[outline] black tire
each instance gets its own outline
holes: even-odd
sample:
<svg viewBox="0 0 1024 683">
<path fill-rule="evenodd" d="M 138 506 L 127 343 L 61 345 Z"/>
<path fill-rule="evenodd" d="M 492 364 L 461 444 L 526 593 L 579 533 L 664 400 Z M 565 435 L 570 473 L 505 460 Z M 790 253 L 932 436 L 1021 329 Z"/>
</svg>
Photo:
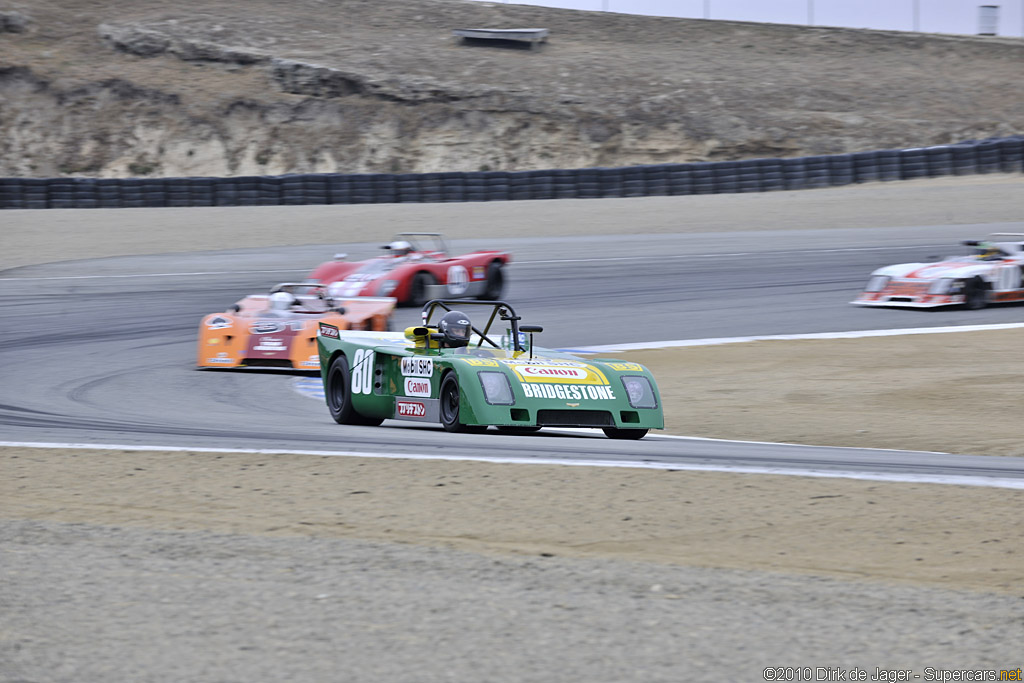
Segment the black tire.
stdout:
<svg viewBox="0 0 1024 683">
<path fill-rule="evenodd" d="M 436 284 L 436 280 L 433 276 L 426 272 L 421 271 L 415 274 L 410 285 L 409 296 L 405 303 L 414 307 L 422 307 L 428 300 L 427 287 Z"/>
<path fill-rule="evenodd" d="M 339 424 L 350 425 L 378 426 L 383 422 L 383 418 L 372 418 L 361 415 L 357 412 L 352 404 L 350 388 L 351 384 L 350 372 L 345 354 L 339 354 L 332 362 L 328 371 L 325 386 L 325 398 L 332 418 Z"/>
<path fill-rule="evenodd" d="M 979 310 L 985 308 L 987 304 L 987 292 L 984 283 L 979 278 L 975 278 L 965 284 L 965 297 L 964 308 L 971 310 Z"/>
<path fill-rule="evenodd" d="M 607 437 L 612 439 L 629 440 L 638 440 L 642 438 L 648 433 L 649 429 L 625 429 L 609 427 L 602 429 Z"/>
<path fill-rule="evenodd" d="M 511 425 L 509 426 L 497 426 L 498 431 L 506 434 L 519 435 L 538 432 L 541 428 L 540 426 L 517 426 Z"/>
<path fill-rule="evenodd" d="M 488 264 L 486 276 L 486 286 L 478 299 L 493 301 L 500 300 L 504 289 L 505 279 L 502 264 L 497 261 Z"/>
<path fill-rule="evenodd" d="M 460 392 L 458 379 L 455 372 L 449 372 L 442 381 L 439 393 L 440 403 L 440 416 L 442 425 L 446 431 L 454 433 L 479 433 L 486 430 L 486 426 L 470 426 L 460 423 Z"/>
</svg>

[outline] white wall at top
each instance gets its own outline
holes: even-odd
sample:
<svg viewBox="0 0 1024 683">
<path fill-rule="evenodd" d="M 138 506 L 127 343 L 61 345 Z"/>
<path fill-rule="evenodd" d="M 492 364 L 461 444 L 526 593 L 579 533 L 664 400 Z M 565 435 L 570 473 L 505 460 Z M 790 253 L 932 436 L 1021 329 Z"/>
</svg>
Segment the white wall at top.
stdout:
<svg viewBox="0 0 1024 683">
<path fill-rule="evenodd" d="M 621 13 L 693 18 L 705 18 L 706 12 L 714 19 L 797 24 L 807 24 L 811 18 L 814 25 L 908 31 L 917 29 L 926 32 L 972 34 L 978 33 L 979 7 L 983 5 L 999 5 L 999 36 L 1024 36 L 1024 0 L 858 0 L 854 2 L 847 0 L 477 0 L 482 1 L 594 11 L 608 11 Z"/>
</svg>

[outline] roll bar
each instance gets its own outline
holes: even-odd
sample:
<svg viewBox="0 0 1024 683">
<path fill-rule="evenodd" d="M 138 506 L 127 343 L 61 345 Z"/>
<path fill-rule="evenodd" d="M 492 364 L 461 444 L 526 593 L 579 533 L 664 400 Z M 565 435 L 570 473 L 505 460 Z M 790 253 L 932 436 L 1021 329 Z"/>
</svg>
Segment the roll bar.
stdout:
<svg viewBox="0 0 1024 683">
<path fill-rule="evenodd" d="M 478 349 L 485 340 L 494 348 L 502 348 L 487 336 L 496 318 L 511 323 L 513 349 L 520 352 L 524 351 L 519 340 L 519 327 L 518 323 L 521 317 L 516 314 L 512 306 L 506 302 L 502 301 L 471 300 L 463 299 L 433 299 L 424 305 L 421 316 L 423 326 L 429 326 L 435 311 L 439 308 L 447 312 L 454 310 L 452 306 L 460 308 L 468 306 L 488 306 L 493 309 L 483 331 L 471 324 L 472 330 L 481 338 L 477 345 Z"/>
</svg>

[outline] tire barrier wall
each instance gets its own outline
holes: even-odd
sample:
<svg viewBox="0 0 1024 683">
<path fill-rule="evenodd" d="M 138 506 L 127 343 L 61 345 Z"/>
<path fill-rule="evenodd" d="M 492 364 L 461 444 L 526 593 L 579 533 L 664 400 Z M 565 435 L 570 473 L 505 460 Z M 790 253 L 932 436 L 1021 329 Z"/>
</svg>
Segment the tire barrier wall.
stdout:
<svg viewBox="0 0 1024 683">
<path fill-rule="evenodd" d="M 0 209 L 181 207 L 214 206 L 452 202 L 576 198 L 631 197 L 796 190 L 844 185 L 854 183 L 998 172 L 1024 172 L 1024 135 L 930 147 L 820 156 L 583 169 L 504 172 L 462 172 L 403 174 L 305 174 L 266 176 L 102 179 L 86 178 L 0 178 Z"/>
</svg>

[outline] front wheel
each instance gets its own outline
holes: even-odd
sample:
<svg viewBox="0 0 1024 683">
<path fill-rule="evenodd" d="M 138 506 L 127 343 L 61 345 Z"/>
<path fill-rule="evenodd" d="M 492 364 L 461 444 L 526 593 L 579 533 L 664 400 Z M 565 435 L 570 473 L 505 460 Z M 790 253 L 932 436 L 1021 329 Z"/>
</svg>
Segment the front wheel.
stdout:
<svg viewBox="0 0 1024 683">
<path fill-rule="evenodd" d="M 428 300 L 428 287 L 437 283 L 433 276 L 426 272 L 416 272 L 411 281 L 408 298 L 406 302 L 409 306 L 420 307 L 424 305 Z"/>
<path fill-rule="evenodd" d="M 648 433 L 649 429 L 625 429 L 609 427 L 602 429 L 607 437 L 612 439 L 633 440 L 638 440 L 642 438 Z"/>
<path fill-rule="evenodd" d="M 964 307 L 969 310 L 979 310 L 984 308 L 987 304 L 987 296 L 986 289 L 983 282 L 979 278 L 974 278 L 965 285 L 965 298 Z"/>
<path fill-rule="evenodd" d="M 486 426 L 475 426 L 465 425 L 460 422 L 460 392 L 458 379 L 455 372 L 451 372 L 443 379 L 440 390 L 440 415 L 442 425 L 446 431 L 456 433 L 478 433 L 486 430 Z"/>
<path fill-rule="evenodd" d="M 332 418 L 339 424 L 354 425 L 377 426 L 383 422 L 383 418 L 372 418 L 364 416 L 357 412 L 352 403 L 351 388 L 351 374 L 348 365 L 347 357 L 343 354 L 339 354 L 331 363 L 327 375 L 324 389 L 326 401 Z"/>
</svg>

